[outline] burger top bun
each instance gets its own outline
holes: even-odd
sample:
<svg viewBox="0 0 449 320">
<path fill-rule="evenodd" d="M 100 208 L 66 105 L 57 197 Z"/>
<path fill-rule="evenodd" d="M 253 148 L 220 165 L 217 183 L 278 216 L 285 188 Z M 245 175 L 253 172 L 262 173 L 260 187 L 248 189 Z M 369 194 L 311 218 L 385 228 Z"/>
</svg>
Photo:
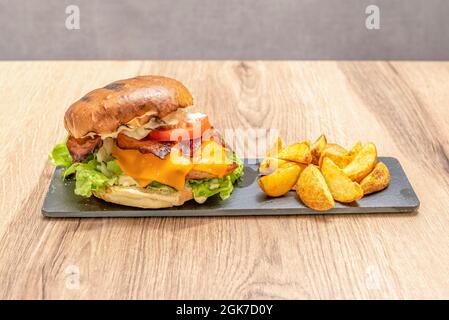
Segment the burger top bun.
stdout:
<svg viewBox="0 0 449 320">
<path fill-rule="evenodd" d="M 179 109 L 193 105 L 193 99 L 191 93 L 181 82 L 167 77 L 150 75 L 137 77 L 113 82 L 101 88 L 93 90 L 71 105 L 65 114 L 64 121 L 65 127 L 73 137 L 80 138 L 90 134 L 110 134 L 116 131 L 122 125 L 132 128 L 136 128 L 146 123 L 153 117 L 161 118 Z"/>
</svg>

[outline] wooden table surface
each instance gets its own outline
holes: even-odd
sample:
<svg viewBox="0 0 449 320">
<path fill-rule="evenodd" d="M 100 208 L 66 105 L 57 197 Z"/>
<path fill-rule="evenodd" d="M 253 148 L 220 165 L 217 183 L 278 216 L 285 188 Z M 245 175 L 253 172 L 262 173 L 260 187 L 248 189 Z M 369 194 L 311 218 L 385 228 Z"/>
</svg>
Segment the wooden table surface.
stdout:
<svg viewBox="0 0 449 320">
<path fill-rule="evenodd" d="M 289 299 L 306 298 L 449 298 L 449 62 L 238 62 L 196 62 L 86 61 L 82 62 L 0 62 L 0 107 L 0 298 L 42 298 L 46 299 L 75 298 L 157 298 Z M 217 128 L 278 128 L 287 142 L 305 138 L 313 139 L 322 133 L 348 147 L 358 139 L 375 141 L 381 155 L 398 157 L 422 203 L 418 214 L 341 215 L 201 218 L 45 219 L 40 211 L 53 169 L 46 158 L 53 145 L 64 137 L 63 116 L 68 105 L 90 90 L 115 80 L 141 74 L 161 74 L 179 79 L 191 89 L 198 107 L 209 114 Z"/>
</svg>

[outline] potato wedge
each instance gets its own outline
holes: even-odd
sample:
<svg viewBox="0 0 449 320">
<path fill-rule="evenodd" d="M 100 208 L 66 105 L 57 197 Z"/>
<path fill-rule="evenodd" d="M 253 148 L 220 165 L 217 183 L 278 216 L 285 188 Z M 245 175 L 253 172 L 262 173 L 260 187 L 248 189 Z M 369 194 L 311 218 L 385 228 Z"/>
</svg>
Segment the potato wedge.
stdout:
<svg viewBox="0 0 449 320">
<path fill-rule="evenodd" d="M 325 150 L 330 150 L 334 152 L 332 153 L 343 154 L 341 155 L 345 155 L 349 152 L 346 149 L 339 145 L 334 143 L 328 143 L 326 146 Z"/>
<path fill-rule="evenodd" d="M 327 143 L 327 139 L 326 139 L 325 135 L 321 135 L 313 144 L 311 147 L 310 151 L 312 156 L 312 164 L 318 165 L 321 154 L 326 147 Z"/>
<path fill-rule="evenodd" d="M 280 168 L 287 168 L 291 166 L 299 166 L 300 168 L 301 173 L 307 166 L 307 164 L 298 163 L 289 161 L 288 161 L 283 160 L 286 161 L 280 165 Z"/>
<path fill-rule="evenodd" d="M 291 164 L 295 164 L 299 166 L 300 166 L 300 173 L 309 165 L 298 163 L 290 162 L 286 162 L 285 164 L 280 167 L 284 168 L 290 166 Z M 292 186 L 291 190 L 296 190 L 296 183 Z"/>
<path fill-rule="evenodd" d="M 279 159 L 291 161 L 299 163 L 307 164 L 311 163 L 312 159 L 309 146 L 304 142 L 300 143 L 297 143 L 290 145 L 286 147 L 280 151 L 278 157 Z"/>
<path fill-rule="evenodd" d="M 266 157 L 268 158 L 263 159 L 259 167 L 259 172 L 263 175 L 267 175 L 273 173 L 277 169 L 283 166 L 284 164 L 289 163 L 288 161 L 275 158 L 271 157 Z"/>
<path fill-rule="evenodd" d="M 258 183 L 263 192 L 272 197 L 279 197 L 285 195 L 295 184 L 300 174 L 301 170 L 301 166 L 294 164 L 290 164 L 284 168 L 279 168 L 273 173 L 269 175 L 261 177 L 258 181 Z"/>
<path fill-rule="evenodd" d="M 339 168 L 343 168 L 345 167 L 352 161 L 353 157 L 341 153 L 335 149 L 331 148 L 327 149 L 325 149 L 323 153 L 321 155 L 319 162 L 319 167 L 321 167 L 323 162 L 323 159 L 326 157 L 330 158 Z"/>
<path fill-rule="evenodd" d="M 259 167 L 259 172 L 264 175 L 267 175 L 273 172 L 279 167 L 286 161 L 277 159 L 277 157 L 279 153 L 282 149 L 282 144 L 283 146 L 282 140 L 279 136 L 271 147 L 270 147 L 266 153 L 265 157 L 262 161 Z"/>
<path fill-rule="evenodd" d="M 389 185 L 390 181 L 390 173 L 388 167 L 384 163 L 380 162 L 376 164 L 376 165 L 372 172 L 367 175 L 361 182 L 360 184 L 363 190 L 365 195 L 385 189 Z"/>
<path fill-rule="evenodd" d="M 271 147 L 270 147 L 266 153 L 265 157 L 270 157 L 277 158 L 279 153 L 282 149 L 283 143 L 281 138 L 279 137 L 278 137 Z"/>
<path fill-rule="evenodd" d="M 339 202 L 348 203 L 356 201 L 362 198 L 364 193 L 362 188 L 357 182 L 353 182 L 329 157 L 325 157 L 322 164 L 321 171 L 325 180 L 334 199 Z"/>
<path fill-rule="evenodd" d="M 363 146 L 362 142 L 358 141 L 348 152 L 347 155 L 353 157 L 354 157 L 359 153 Z"/>
<path fill-rule="evenodd" d="M 377 160 L 377 153 L 376 146 L 372 143 L 366 143 L 362 148 L 356 155 L 352 161 L 345 167 L 343 168 L 343 172 L 353 181 L 359 182 L 373 170 L 376 164 Z"/>
<path fill-rule="evenodd" d="M 324 150 L 318 164 L 321 168 L 323 158 L 326 156 L 330 158 L 338 167 L 342 169 L 348 165 L 362 148 L 363 144 L 359 141 L 348 151 L 346 153 L 344 148 L 336 144 L 329 145 L 329 147 Z"/>
<path fill-rule="evenodd" d="M 310 164 L 302 171 L 296 184 L 296 191 L 299 197 L 305 205 L 315 210 L 322 211 L 328 210 L 334 207 L 335 203 L 331 193 L 329 189 L 323 176 L 318 168 L 314 165 Z"/>
<path fill-rule="evenodd" d="M 302 143 L 306 144 L 309 148 L 310 150 L 312 143 L 311 145 L 311 141 L 308 139 L 305 140 L 300 143 Z"/>
</svg>

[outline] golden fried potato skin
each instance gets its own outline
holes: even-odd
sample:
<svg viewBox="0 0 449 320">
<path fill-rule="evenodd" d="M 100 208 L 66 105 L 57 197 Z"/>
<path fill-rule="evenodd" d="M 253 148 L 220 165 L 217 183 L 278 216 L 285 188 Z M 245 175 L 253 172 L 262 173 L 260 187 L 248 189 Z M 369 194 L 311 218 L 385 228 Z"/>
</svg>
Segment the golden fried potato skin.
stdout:
<svg viewBox="0 0 449 320">
<path fill-rule="evenodd" d="M 310 149 L 310 152 L 312 156 L 312 164 L 318 165 L 319 164 L 319 160 L 321 156 L 321 154 L 326 147 L 327 145 L 327 140 L 325 136 L 326 135 L 321 135 L 313 144 Z"/>
<path fill-rule="evenodd" d="M 299 163 L 288 161 L 284 161 L 286 162 L 282 164 L 281 163 L 280 168 L 287 168 L 291 166 L 299 166 L 301 170 L 299 171 L 302 172 L 307 166 L 308 165 Z"/>
<path fill-rule="evenodd" d="M 360 151 L 363 147 L 363 145 L 361 141 L 358 141 L 347 153 L 348 156 L 355 157 Z"/>
<path fill-rule="evenodd" d="M 360 183 L 361 187 L 363 190 L 365 195 L 385 189 L 389 185 L 390 181 L 390 173 L 388 167 L 382 162 L 378 162 L 372 172 L 367 175 Z"/>
<path fill-rule="evenodd" d="M 308 139 L 305 140 L 300 143 L 302 143 L 306 144 L 309 148 L 310 149 L 312 145 L 310 140 Z"/>
<path fill-rule="evenodd" d="M 262 161 L 259 167 L 259 172 L 263 175 L 268 175 L 272 173 L 277 169 L 290 162 L 277 158 L 267 157 L 262 160 Z"/>
<path fill-rule="evenodd" d="M 349 152 L 346 149 L 339 145 L 334 143 L 328 143 L 326 146 L 325 150 L 330 150 L 338 154 L 345 155 Z"/>
<path fill-rule="evenodd" d="M 299 197 L 305 205 L 315 210 L 320 211 L 325 211 L 333 208 L 335 204 L 334 200 L 330 191 L 323 176 L 318 168 L 314 165 L 310 164 L 302 171 L 296 184 L 296 191 Z"/>
<path fill-rule="evenodd" d="M 266 157 L 277 157 L 279 153 L 282 150 L 283 144 L 282 140 L 279 136 L 274 143 L 267 152 L 266 155 Z"/>
<path fill-rule="evenodd" d="M 270 147 L 266 153 L 265 157 L 260 164 L 259 168 L 259 172 L 264 175 L 267 175 L 274 172 L 274 171 L 284 163 L 287 161 L 279 159 L 277 157 L 282 148 L 283 143 L 281 138 L 279 137 L 278 137 L 271 147 Z"/>
<path fill-rule="evenodd" d="M 258 181 L 258 183 L 263 192 L 272 197 L 279 197 L 284 195 L 291 190 L 291 189 L 295 184 L 303 168 L 303 167 L 299 165 L 291 162 L 288 166 L 279 168 L 274 172 L 272 174 L 261 177 Z"/>
<path fill-rule="evenodd" d="M 353 202 L 361 199 L 364 195 L 363 190 L 357 182 L 353 182 L 350 178 L 343 173 L 342 169 L 339 168 L 331 159 L 326 157 L 323 161 L 321 171 L 325 180 L 334 199 L 335 200 L 340 202 L 347 203 Z"/>
<path fill-rule="evenodd" d="M 278 158 L 284 160 L 291 161 L 299 163 L 307 164 L 311 163 L 312 159 L 312 156 L 310 152 L 310 148 L 307 142 L 303 142 L 299 143 L 296 143 L 288 146 L 283 149 L 279 152 Z"/>
<path fill-rule="evenodd" d="M 359 182 L 373 170 L 376 164 L 377 160 L 377 153 L 376 146 L 371 142 L 364 145 L 360 151 L 356 154 L 354 158 L 347 166 L 343 168 L 343 172 L 353 181 Z"/>
<path fill-rule="evenodd" d="M 305 164 L 298 163 L 287 161 L 285 163 L 281 165 L 281 168 L 286 168 L 292 166 L 299 166 L 300 168 L 300 173 L 308 166 Z M 296 190 L 296 181 L 295 183 L 290 190 Z M 299 176 L 298 177 L 299 179 Z"/>
<path fill-rule="evenodd" d="M 345 167 L 352 161 L 353 157 L 346 155 L 348 154 L 343 154 L 339 152 L 335 149 L 329 148 L 330 149 L 325 149 L 321 155 L 319 162 L 319 167 L 321 167 L 323 162 L 323 159 L 327 157 L 331 159 L 339 168 L 343 168 Z"/>
</svg>

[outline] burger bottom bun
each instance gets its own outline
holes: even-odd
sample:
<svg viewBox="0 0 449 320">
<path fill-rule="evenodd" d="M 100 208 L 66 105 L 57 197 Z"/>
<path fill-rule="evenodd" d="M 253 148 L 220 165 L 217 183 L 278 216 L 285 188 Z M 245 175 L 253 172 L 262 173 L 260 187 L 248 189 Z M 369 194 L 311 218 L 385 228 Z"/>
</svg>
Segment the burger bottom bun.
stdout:
<svg viewBox="0 0 449 320">
<path fill-rule="evenodd" d="M 133 187 L 113 186 L 108 188 L 103 192 L 94 192 L 95 196 L 109 202 L 127 206 L 151 209 L 165 208 L 182 205 L 187 201 L 193 199 L 193 194 L 190 188 L 175 192 L 167 192 L 151 189 L 147 189 L 139 187 Z"/>
</svg>

